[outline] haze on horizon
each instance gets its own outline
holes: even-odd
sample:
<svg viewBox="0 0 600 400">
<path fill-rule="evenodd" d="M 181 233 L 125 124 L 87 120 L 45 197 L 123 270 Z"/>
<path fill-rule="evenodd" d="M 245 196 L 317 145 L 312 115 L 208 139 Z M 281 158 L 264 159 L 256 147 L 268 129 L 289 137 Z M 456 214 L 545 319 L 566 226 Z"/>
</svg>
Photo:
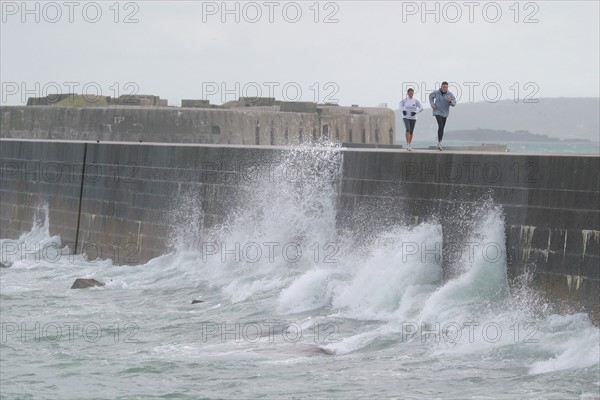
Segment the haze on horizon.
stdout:
<svg viewBox="0 0 600 400">
<path fill-rule="evenodd" d="M 436 89 L 441 81 L 447 80 L 461 103 L 493 102 L 499 100 L 513 100 L 517 105 L 531 99 L 553 97 L 600 97 L 599 22 L 600 7 L 598 1 L 432 2 L 410 1 L 230 2 L 74 2 L 28 2 L 2 1 L 0 71 L 2 86 L 1 105 L 23 105 L 28 97 L 71 91 L 112 96 L 131 93 L 158 95 L 169 100 L 169 105 L 180 105 L 181 99 L 207 99 L 217 105 L 244 95 L 274 97 L 280 100 L 298 100 L 374 106 L 384 103 L 394 110 L 409 85 L 424 93 Z"/>
</svg>

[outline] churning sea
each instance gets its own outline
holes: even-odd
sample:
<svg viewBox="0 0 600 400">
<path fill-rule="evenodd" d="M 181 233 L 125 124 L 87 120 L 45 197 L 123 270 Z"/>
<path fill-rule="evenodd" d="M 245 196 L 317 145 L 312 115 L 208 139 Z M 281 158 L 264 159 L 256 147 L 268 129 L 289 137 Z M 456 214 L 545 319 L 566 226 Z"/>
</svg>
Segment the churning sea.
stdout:
<svg viewBox="0 0 600 400">
<path fill-rule="evenodd" d="M 0 362 L 2 399 L 537 399 L 599 399 L 600 386 L 600 332 L 583 313 L 559 312 L 528 285 L 529 276 L 521 276 L 509 285 L 505 252 L 489 253 L 465 248 L 452 266 L 452 274 L 445 274 L 441 246 L 445 233 L 435 219 L 407 225 L 377 226 L 380 217 L 367 214 L 349 229 L 339 229 L 336 224 L 341 155 L 338 148 L 294 150 L 277 168 L 301 161 L 312 178 L 291 182 L 267 182 L 240 190 L 238 205 L 223 223 L 205 230 L 201 223 L 204 214 L 192 194 L 181 201 L 182 206 L 166 216 L 180 222 L 168 239 L 172 250 L 148 262 L 132 266 L 117 266 L 110 260 L 93 260 L 71 255 L 58 236 L 50 235 L 47 206 L 41 204 L 29 231 L 16 240 L 2 239 L 3 261 L 12 267 L 0 269 L 0 307 L 2 330 Z M 505 224 L 502 208 L 488 201 L 460 221 L 471 242 L 505 244 Z M 83 290 L 69 289 L 75 278 L 93 278 L 107 285 Z"/>
</svg>

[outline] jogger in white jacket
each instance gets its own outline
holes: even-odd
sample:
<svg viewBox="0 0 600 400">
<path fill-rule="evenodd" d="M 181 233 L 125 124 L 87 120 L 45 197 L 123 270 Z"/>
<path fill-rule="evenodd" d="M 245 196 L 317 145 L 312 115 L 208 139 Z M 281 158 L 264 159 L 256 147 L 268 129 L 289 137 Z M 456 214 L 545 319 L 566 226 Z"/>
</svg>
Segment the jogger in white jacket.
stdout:
<svg viewBox="0 0 600 400">
<path fill-rule="evenodd" d="M 403 99 L 400 103 L 400 110 L 403 115 L 403 119 L 406 129 L 405 137 L 407 144 L 407 150 L 412 152 L 411 144 L 414 130 L 416 122 L 416 114 L 422 112 L 423 108 L 419 100 L 413 97 L 415 91 L 410 87 L 407 92 L 407 97 Z"/>
</svg>

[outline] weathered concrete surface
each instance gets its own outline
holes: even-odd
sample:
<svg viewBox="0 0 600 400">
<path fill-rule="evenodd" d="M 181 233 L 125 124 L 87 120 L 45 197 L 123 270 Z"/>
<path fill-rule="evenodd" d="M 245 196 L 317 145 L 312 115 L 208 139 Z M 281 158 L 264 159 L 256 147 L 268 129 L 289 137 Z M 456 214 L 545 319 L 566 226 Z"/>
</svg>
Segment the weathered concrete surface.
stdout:
<svg viewBox="0 0 600 400">
<path fill-rule="evenodd" d="M 510 276 L 517 276 L 526 269 L 533 270 L 533 283 L 549 294 L 575 306 L 582 305 L 589 310 L 598 310 L 600 273 L 600 190 L 599 186 L 600 156 L 591 156 L 422 151 L 413 152 L 391 149 L 345 149 L 338 198 L 337 222 L 340 229 L 350 226 L 369 235 L 367 220 L 378 229 L 399 222 L 413 222 L 435 217 L 443 226 L 445 243 L 461 239 L 460 221 L 467 218 L 488 197 L 503 208 L 506 224 L 506 242 Z M 57 234 L 74 250 L 77 237 L 78 252 L 84 252 L 91 258 L 112 258 L 117 264 L 139 264 L 168 251 L 173 228 L 193 217 L 206 227 L 222 222 L 234 206 L 247 168 L 254 165 L 268 165 L 288 151 L 284 146 L 253 146 L 200 145 L 65 141 L 36 141 L 2 139 L 0 143 L 0 238 L 15 238 L 30 229 L 37 204 L 48 203 L 51 235 Z M 173 214 L 185 193 L 192 193 L 203 213 L 199 216 Z M 84 153 L 86 168 L 82 177 Z"/>
<path fill-rule="evenodd" d="M 245 108 L 226 109 L 123 106 L 101 107 L 19 106 L 0 106 L 0 138 L 8 138 L 156 142 L 261 145 L 280 145 L 304 143 L 324 138 L 343 142 L 385 144 L 394 144 L 395 140 L 393 110 L 377 108 L 364 108 L 356 109 L 345 107 L 323 106 L 308 108 L 296 103 L 282 103 L 286 106 L 281 109 Z M 288 110 L 303 110 L 305 112 L 286 112 Z"/>
</svg>

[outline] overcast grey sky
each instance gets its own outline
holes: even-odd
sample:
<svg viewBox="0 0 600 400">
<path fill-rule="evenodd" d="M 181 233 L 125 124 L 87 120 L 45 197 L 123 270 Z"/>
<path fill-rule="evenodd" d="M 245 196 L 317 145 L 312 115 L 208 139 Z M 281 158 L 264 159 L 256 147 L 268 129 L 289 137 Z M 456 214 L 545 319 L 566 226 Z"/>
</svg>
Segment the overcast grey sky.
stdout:
<svg viewBox="0 0 600 400">
<path fill-rule="evenodd" d="M 461 102 L 492 101 L 500 98 L 518 101 L 543 97 L 599 97 L 599 73 L 599 1 L 427 1 L 288 1 L 224 2 L 220 1 L 40 2 L 2 1 L 1 58 L 2 104 L 23 104 L 27 97 L 71 91 L 111 95 L 132 93 L 155 94 L 168 99 L 170 105 L 180 105 L 181 99 L 208 99 L 215 105 L 241 96 L 271 95 L 281 100 L 325 101 L 372 106 L 384 103 L 395 109 L 407 86 L 416 86 L 420 98 L 446 79 Z"/>
</svg>

